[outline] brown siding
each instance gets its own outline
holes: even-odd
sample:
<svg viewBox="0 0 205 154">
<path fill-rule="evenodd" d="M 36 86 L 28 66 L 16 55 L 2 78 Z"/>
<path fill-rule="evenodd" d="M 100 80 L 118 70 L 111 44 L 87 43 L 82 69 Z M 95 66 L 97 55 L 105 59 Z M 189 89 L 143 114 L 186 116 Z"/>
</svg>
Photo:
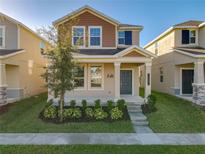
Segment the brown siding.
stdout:
<svg viewBox="0 0 205 154">
<path fill-rule="evenodd" d="M 77 23 L 74 25 L 79 26 L 85 26 L 86 28 L 86 36 L 88 35 L 88 26 L 102 26 L 102 47 L 115 47 L 115 35 L 116 37 L 115 30 L 115 25 L 112 24 L 92 14 L 88 12 L 85 12 L 81 14 L 77 17 Z M 86 37 L 86 42 L 86 46 L 88 46 L 88 37 Z M 65 23 L 66 25 L 69 21 Z"/>
</svg>

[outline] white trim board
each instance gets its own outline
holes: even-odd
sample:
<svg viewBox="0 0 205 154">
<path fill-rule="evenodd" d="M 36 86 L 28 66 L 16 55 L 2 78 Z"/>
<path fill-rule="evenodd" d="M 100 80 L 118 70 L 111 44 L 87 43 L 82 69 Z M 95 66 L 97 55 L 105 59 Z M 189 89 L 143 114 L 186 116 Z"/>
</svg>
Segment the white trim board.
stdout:
<svg viewBox="0 0 205 154">
<path fill-rule="evenodd" d="M 0 49 L 4 49 L 5 47 L 6 34 L 5 30 L 6 32 L 6 27 L 2 25 L 0 25 L 0 27 L 2 30 L 2 35 L 3 41 L 2 42 L 2 46 L 0 46 Z"/>
</svg>

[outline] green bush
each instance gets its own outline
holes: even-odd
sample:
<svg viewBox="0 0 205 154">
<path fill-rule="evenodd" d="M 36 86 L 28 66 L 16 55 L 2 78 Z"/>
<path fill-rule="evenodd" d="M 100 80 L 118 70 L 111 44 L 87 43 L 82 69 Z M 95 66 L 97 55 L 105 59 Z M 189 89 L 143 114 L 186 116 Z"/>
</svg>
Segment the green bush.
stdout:
<svg viewBox="0 0 205 154">
<path fill-rule="evenodd" d="M 112 100 L 108 100 L 107 102 L 107 106 L 109 113 L 114 107 L 114 102 Z"/>
<path fill-rule="evenodd" d="M 101 108 L 101 103 L 100 99 L 96 100 L 95 99 L 95 104 L 94 108 L 96 109 Z"/>
<path fill-rule="evenodd" d="M 50 105 L 50 106 L 45 108 L 43 114 L 44 117 L 47 118 L 56 118 L 57 116 L 57 110 L 55 106 Z"/>
<path fill-rule="evenodd" d="M 87 108 L 86 107 L 85 112 L 86 117 L 91 118 L 93 118 L 94 114 L 94 112 L 92 108 Z"/>
<path fill-rule="evenodd" d="M 123 112 L 122 111 L 117 108 L 119 107 L 116 107 L 112 109 L 110 115 L 111 113 L 111 119 L 113 120 L 117 120 L 122 118 L 123 116 Z"/>
<path fill-rule="evenodd" d="M 150 112 L 152 112 L 156 110 L 155 103 L 156 105 L 156 97 L 154 95 L 150 95 L 147 97 L 147 101 Z"/>
<path fill-rule="evenodd" d="M 76 105 L 76 101 L 75 100 L 71 100 L 70 103 L 71 108 L 74 108 Z"/>
<path fill-rule="evenodd" d="M 78 108 L 73 108 L 73 112 L 71 116 L 73 118 L 77 118 L 75 119 L 81 118 L 82 114 L 80 109 Z"/>
<path fill-rule="evenodd" d="M 126 105 L 126 103 L 124 99 L 120 99 L 117 101 L 117 105 L 118 109 L 123 110 L 125 109 Z"/>
<path fill-rule="evenodd" d="M 63 117 L 66 118 L 71 118 L 72 117 L 73 109 L 71 108 L 67 109 L 64 109 L 63 112 Z"/>
<path fill-rule="evenodd" d="M 82 107 L 84 111 L 85 111 L 85 110 L 87 107 L 87 101 L 86 100 L 82 100 L 81 104 L 82 102 Z"/>
<path fill-rule="evenodd" d="M 94 116 L 96 120 L 100 120 L 104 119 L 108 117 L 108 114 L 105 112 L 104 112 L 102 108 L 98 108 L 94 110 Z"/>
</svg>

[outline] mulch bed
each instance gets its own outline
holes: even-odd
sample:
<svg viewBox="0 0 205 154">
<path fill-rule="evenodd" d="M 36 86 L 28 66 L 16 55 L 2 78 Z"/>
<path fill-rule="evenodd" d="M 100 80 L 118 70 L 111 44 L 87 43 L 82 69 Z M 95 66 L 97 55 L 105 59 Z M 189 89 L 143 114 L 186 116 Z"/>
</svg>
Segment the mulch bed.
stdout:
<svg viewBox="0 0 205 154">
<path fill-rule="evenodd" d="M 52 118 L 46 118 L 43 116 L 43 112 L 44 110 L 40 112 L 39 117 L 41 119 L 45 122 L 54 123 L 58 124 L 61 123 L 66 123 L 73 122 L 77 123 L 86 122 L 95 122 L 99 121 L 108 122 L 120 121 L 124 120 L 127 121 L 125 120 L 129 121 L 130 119 L 127 108 L 124 109 L 123 114 L 123 118 L 118 120 L 113 120 L 111 119 L 109 113 L 107 118 L 102 120 L 98 120 L 94 119 L 95 118 L 90 119 L 86 117 L 81 106 L 75 106 L 80 109 L 82 113 L 82 117 L 78 119 L 74 119 L 68 118 L 64 119 L 63 122 L 60 122 L 59 118 L 58 117 L 56 118 L 50 119 Z M 108 111 L 107 107 L 103 106 L 102 108 L 104 111 L 108 113 Z M 87 106 L 90 108 L 94 109 L 94 107 L 92 106 Z M 69 107 L 65 107 L 65 109 L 71 108 Z"/>
</svg>

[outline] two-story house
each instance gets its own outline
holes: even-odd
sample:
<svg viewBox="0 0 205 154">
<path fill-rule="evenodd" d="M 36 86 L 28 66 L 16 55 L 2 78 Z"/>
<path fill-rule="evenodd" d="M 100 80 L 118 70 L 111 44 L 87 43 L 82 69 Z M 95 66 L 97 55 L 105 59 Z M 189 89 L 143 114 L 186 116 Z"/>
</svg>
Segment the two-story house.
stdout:
<svg viewBox="0 0 205 154">
<path fill-rule="evenodd" d="M 188 96 L 192 97 L 194 102 L 201 105 L 205 105 L 205 79 L 204 75 L 205 65 L 205 21 L 197 21 L 191 20 L 173 26 L 161 34 L 156 38 L 145 46 L 144 48 L 158 55 L 158 58 L 153 60 L 152 71 L 152 88 L 157 91 L 166 92 L 175 95 Z"/>
<path fill-rule="evenodd" d="M 72 45 L 77 46 L 79 52 L 73 54 L 73 58 L 78 62 L 80 66 L 77 71 L 79 75 L 76 75 L 75 81 L 77 84 L 77 88 L 72 91 L 66 93 L 66 100 L 77 99 L 75 100 L 86 99 L 93 99 L 89 101 L 97 99 L 116 99 L 123 98 L 123 96 L 138 97 L 139 95 L 139 66 L 143 65 L 145 66 L 146 74 L 145 95 L 148 96 L 151 92 L 151 58 L 156 56 L 140 47 L 139 46 L 139 40 L 140 32 L 143 28 L 142 26 L 136 25 L 123 24 L 116 20 L 88 6 L 85 6 L 53 22 L 54 26 L 57 28 L 62 25 L 70 25 L 69 22 L 75 17 L 78 22 L 72 25 Z M 49 94 L 49 99 L 53 98 L 52 94 Z"/>
<path fill-rule="evenodd" d="M 6 15 L 0 12 L 0 105 L 26 97 L 40 93 L 47 90 L 44 86 L 44 82 L 40 76 L 43 72 L 43 68 L 46 64 L 46 60 L 41 54 L 41 49 L 45 47 L 48 43 L 25 25 Z"/>
</svg>

